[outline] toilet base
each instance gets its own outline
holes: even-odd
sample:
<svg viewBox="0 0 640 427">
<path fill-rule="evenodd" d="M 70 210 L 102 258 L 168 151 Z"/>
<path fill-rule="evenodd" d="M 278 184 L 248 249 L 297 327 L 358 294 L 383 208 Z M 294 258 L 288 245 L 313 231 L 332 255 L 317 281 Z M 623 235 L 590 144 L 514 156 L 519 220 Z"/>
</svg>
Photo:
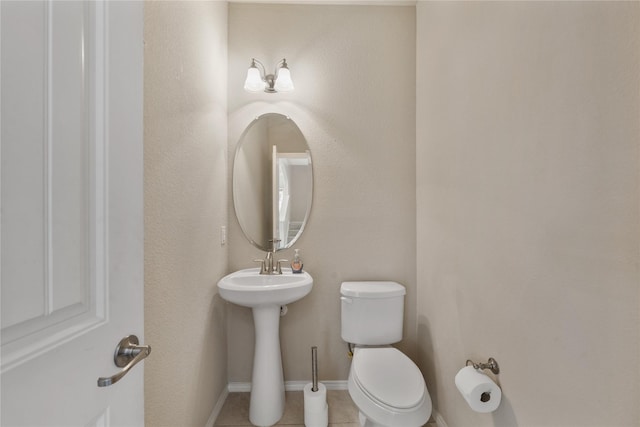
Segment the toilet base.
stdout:
<svg viewBox="0 0 640 427">
<path fill-rule="evenodd" d="M 361 427 L 388 427 L 377 423 L 369 419 L 360 411 L 359 412 L 359 422 Z"/>
</svg>

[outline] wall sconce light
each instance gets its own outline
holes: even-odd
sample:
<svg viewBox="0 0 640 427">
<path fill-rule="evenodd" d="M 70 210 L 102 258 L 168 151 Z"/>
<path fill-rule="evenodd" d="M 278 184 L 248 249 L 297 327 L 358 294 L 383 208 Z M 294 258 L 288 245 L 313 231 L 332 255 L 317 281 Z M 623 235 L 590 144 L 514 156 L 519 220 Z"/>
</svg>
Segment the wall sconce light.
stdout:
<svg viewBox="0 0 640 427">
<path fill-rule="evenodd" d="M 248 70 L 244 86 L 245 91 L 256 92 L 263 91 L 269 93 L 294 91 L 294 87 L 286 60 L 283 58 L 276 66 L 276 71 L 272 74 L 266 74 L 265 66 L 261 62 L 253 57 L 251 64 Z M 260 65 L 261 69 L 256 65 Z"/>
</svg>

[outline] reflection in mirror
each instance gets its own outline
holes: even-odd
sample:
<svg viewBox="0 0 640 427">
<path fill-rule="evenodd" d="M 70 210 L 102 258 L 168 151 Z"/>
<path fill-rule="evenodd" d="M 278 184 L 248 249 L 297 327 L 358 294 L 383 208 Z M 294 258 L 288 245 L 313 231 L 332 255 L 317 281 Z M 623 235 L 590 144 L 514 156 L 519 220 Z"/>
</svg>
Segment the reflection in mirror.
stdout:
<svg viewBox="0 0 640 427">
<path fill-rule="evenodd" d="M 269 113 L 259 117 L 248 126 L 238 143 L 233 168 L 233 194 L 236 216 L 244 234 L 253 245 L 262 250 L 290 248 L 300 236 L 304 228 L 311 208 L 313 180 L 311 156 L 307 142 L 296 124 L 289 118 L 281 114 Z"/>
<path fill-rule="evenodd" d="M 310 173 L 308 173 L 311 162 L 310 152 L 300 153 L 276 153 L 278 192 L 278 202 L 274 205 L 277 211 L 276 220 L 274 226 L 282 247 L 289 247 L 300 233 L 307 214 L 306 197 L 308 189 L 312 186 Z"/>
</svg>

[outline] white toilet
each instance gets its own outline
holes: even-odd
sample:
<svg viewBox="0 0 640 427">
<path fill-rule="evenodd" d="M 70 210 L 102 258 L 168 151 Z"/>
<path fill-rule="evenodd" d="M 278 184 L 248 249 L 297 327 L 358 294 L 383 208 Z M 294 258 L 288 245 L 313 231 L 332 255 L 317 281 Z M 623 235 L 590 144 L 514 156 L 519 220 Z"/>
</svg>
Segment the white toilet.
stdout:
<svg viewBox="0 0 640 427">
<path fill-rule="evenodd" d="M 427 422 L 431 414 L 432 403 L 420 370 L 409 358 L 390 344 L 401 341 L 402 337 L 405 288 L 400 283 L 384 281 L 361 281 L 357 282 L 343 282 L 341 286 L 341 334 L 344 341 L 356 345 L 348 379 L 348 389 L 351 397 L 360 411 L 360 422 L 363 427 L 421 427 Z"/>
</svg>

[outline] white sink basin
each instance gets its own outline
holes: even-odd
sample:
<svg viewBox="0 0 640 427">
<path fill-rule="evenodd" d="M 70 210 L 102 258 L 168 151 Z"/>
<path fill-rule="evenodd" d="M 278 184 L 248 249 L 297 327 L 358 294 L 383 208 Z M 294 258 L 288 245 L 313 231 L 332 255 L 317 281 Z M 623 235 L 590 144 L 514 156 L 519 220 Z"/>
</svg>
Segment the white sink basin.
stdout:
<svg viewBox="0 0 640 427">
<path fill-rule="evenodd" d="M 282 275 L 261 275 L 258 268 L 253 268 L 236 271 L 224 277 L 218 282 L 219 294 L 224 300 L 246 307 L 255 307 L 269 305 L 285 305 L 301 299 L 311 291 L 313 284 L 313 278 L 307 273 L 293 274 L 290 269 L 283 269 Z"/>
</svg>

